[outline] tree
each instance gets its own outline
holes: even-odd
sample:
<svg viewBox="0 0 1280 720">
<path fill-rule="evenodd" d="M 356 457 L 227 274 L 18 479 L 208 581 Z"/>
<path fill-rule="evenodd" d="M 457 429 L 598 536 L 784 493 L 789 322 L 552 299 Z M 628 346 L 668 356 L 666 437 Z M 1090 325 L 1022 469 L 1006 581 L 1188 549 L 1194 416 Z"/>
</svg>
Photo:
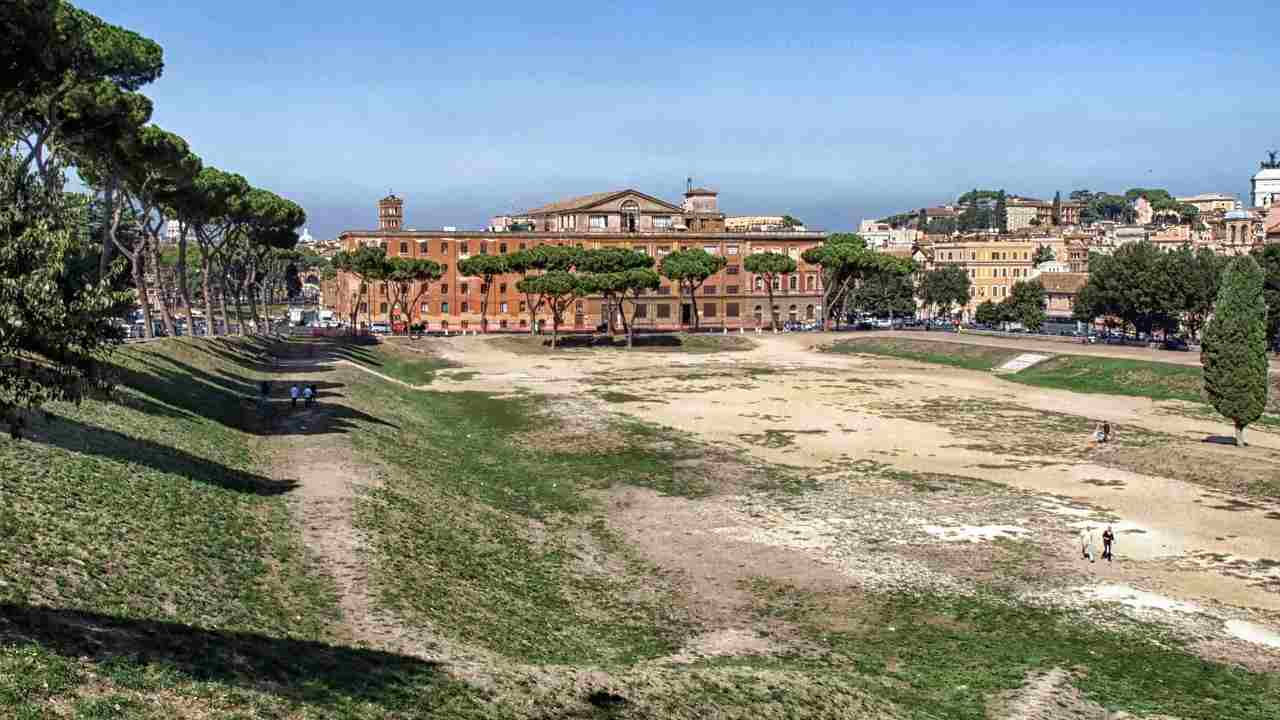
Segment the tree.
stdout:
<svg viewBox="0 0 1280 720">
<path fill-rule="evenodd" d="M 241 268 L 237 296 L 237 316 L 240 311 L 239 297 L 245 288 L 248 292 L 251 313 L 255 327 L 262 331 L 265 327 L 259 316 L 257 300 L 261 284 L 267 273 L 270 261 L 276 251 L 294 249 L 298 241 L 297 229 L 306 222 L 306 213 L 300 206 L 265 189 L 253 188 L 239 202 L 235 213 L 239 216 L 242 242 L 235 246 L 239 253 L 237 266 Z M 241 322 L 241 333 L 245 326 Z"/>
<path fill-rule="evenodd" d="M 531 249 L 519 250 L 505 255 L 508 271 L 520 274 L 522 280 L 532 277 L 531 273 L 553 270 L 572 270 L 584 251 L 574 247 L 551 245 L 542 245 Z M 537 313 L 542 307 L 544 299 L 541 294 L 528 290 L 521 290 L 526 297 L 526 307 L 529 314 L 529 328 L 530 334 L 537 332 Z M 517 281 L 517 290 L 522 286 Z M 524 287 L 534 287 L 532 284 Z"/>
<path fill-rule="evenodd" d="M 65 193 L 62 173 L 52 172 L 49 184 L 24 170 L 20 159 L 10 152 L 0 152 L 0 281 L 0 414 L 14 437 L 20 437 L 24 414 L 54 400 L 78 401 L 88 390 L 109 388 L 109 378 L 103 371 L 104 363 L 123 336 L 116 323 L 135 299 L 134 292 L 115 283 L 121 264 L 110 265 L 105 276 L 97 273 L 99 246 L 87 228 L 91 206 L 86 199 Z"/>
<path fill-rule="evenodd" d="M 1047 301 L 1047 296 L 1042 283 L 1039 279 L 1026 282 L 1015 282 L 1009 296 L 1001 302 L 1001 315 L 1003 320 L 1017 322 L 1027 329 L 1037 331 L 1042 327 L 1046 318 L 1045 308 Z"/>
<path fill-rule="evenodd" d="M 1267 324 L 1267 338 L 1268 346 L 1273 346 L 1280 335 L 1280 244 L 1267 244 L 1261 248 L 1254 250 L 1253 255 L 1262 268 L 1265 276 L 1263 294 L 1268 309 Z"/>
<path fill-rule="evenodd" d="M 707 280 L 726 266 L 727 260 L 722 256 L 711 254 L 700 248 L 688 248 L 675 251 L 663 257 L 658 272 L 679 285 L 681 296 L 687 297 L 692 309 L 695 330 L 700 328 L 700 315 L 698 311 L 696 292 Z"/>
<path fill-rule="evenodd" d="M 360 281 L 350 296 L 351 314 L 351 325 L 354 333 L 358 321 L 361 298 L 368 302 L 367 293 L 370 283 L 384 279 L 389 272 L 384 247 L 372 245 L 364 245 L 354 251 L 339 251 L 333 258 L 333 266 L 340 272 L 346 272 Z M 367 309 L 371 318 L 372 308 Z"/>
<path fill-rule="evenodd" d="M 1055 261 L 1056 257 L 1052 249 L 1045 245 L 1039 245 L 1032 256 L 1032 264 L 1037 266 L 1045 262 L 1050 262 Z"/>
<path fill-rule="evenodd" d="M 917 219 L 916 226 L 917 230 L 923 232 L 927 232 L 929 225 L 929 220 L 926 208 L 920 208 Z"/>
<path fill-rule="evenodd" d="M 777 309 L 774 303 L 775 282 L 780 283 L 782 275 L 793 273 L 797 270 L 797 264 L 794 259 L 783 253 L 769 252 L 758 252 L 748 256 L 744 259 L 743 266 L 745 270 L 763 279 L 768 295 L 771 319 L 771 328 L 775 332 L 778 328 Z"/>
<path fill-rule="evenodd" d="M 482 281 L 480 305 L 481 311 L 481 324 L 482 332 L 487 332 L 487 310 L 488 300 L 493 291 L 493 279 L 497 276 L 510 272 L 505 256 L 497 255 L 480 254 L 461 259 L 458 263 L 458 271 L 462 276 L 480 277 Z"/>
<path fill-rule="evenodd" d="M 943 316 L 947 317 L 951 315 L 953 305 L 964 306 L 970 298 L 970 280 L 966 271 L 958 266 L 947 266 L 929 271 L 924 276 L 917 289 L 917 294 L 926 307 L 937 308 Z"/>
<path fill-rule="evenodd" d="M 1247 426 L 1261 417 L 1267 402 L 1269 374 L 1266 352 L 1266 329 L 1267 307 L 1263 298 L 1264 274 L 1257 262 L 1249 255 L 1233 259 L 1224 273 L 1213 316 L 1205 328 L 1201 355 L 1206 395 L 1219 413 L 1234 422 L 1236 446 L 1244 446 L 1244 431 Z"/>
<path fill-rule="evenodd" d="M 1209 248 L 1203 247 L 1194 252 L 1188 247 L 1184 247 L 1165 253 L 1163 257 L 1165 268 L 1163 275 L 1170 288 L 1171 295 L 1170 300 L 1181 314 L 1181 318 L 1190 337 L 1198 337 L 1201 329 L 1211 314 L 1218 295 L 1221 275 L 1229 258 L 1217 255 Z"/>
<path fill-rule="evenodd" d="M 916 308 L 913 283 L 911 274 L 893 269 L 877 269 L 867 272 L 849 295 L 848 308 L 855 311 L 892 318 L 902 316 L 913 315 Z"/>
<path fill-rule="evenodd" d="M 1007 198 L 1004 190 L 1000 190 L 996 200 L 994 215 L 994 224 L 1000 233 L 1008 233 L 1008 227 Z"/>
<path fill-rule="evenodd" d="M 1060 191 L 1056 191 L 1052 202 L 1051 215 L 1051 222 L 1054 227 L 1061 225 L 1062 219 L 1062 204 Z"/>
<path fill-rule="evenodd" d="M 183 230 L 191 229 L 200 249 L 201 292 L 209 335 L 218 334 L 213 302 L 214 281 L 218 280 L 224 330 L 229 330 L 230 322 L 226 312 L 225 289 L 221 281 L 225 273 L 214 274 L 214 264 L 225 268 L 225 252 L 231 239 L 236 236 L 246 217 L 240 210 L 251 189 L 249 183 L 240 175 L 207 166 L 202 168 L 188 188 L 171 197 L 169 203 L 177 215 Z"/>
<path fill-rule="evenodd" d="M 443 274 L 443 268 L 440 264 L 428 259 L 400 257 L 394 257 L 386 259 L 386 277 L 392 290 L 391 315 L 395 315 L 397 308 L 403 311 L 407 319 L 412 319 L 412 308 L 418 304 L 421 298 L 429 292 L 431 282 L 440 278 Z"/>
<path fill-rule="evenodd" d="M 844 306 L 848 295 L 869 272 L 886 271 L 901 274 L 914 273 L 914 263 L 877 252 L 866 247 L 865 240 L 856 234 L 834 233 L 818 246 L 807 249 L 802 255 L 803 261 L 822 267 L 823 287 L 823 330 L 827 329 L 830 318 Z"/>
<path fill-rule="evenodd" d="M 539 305 L 544 305 L 551 311 L 553 327 L 552 348 L 558 347 L 558 331 L 563 322 L 564 314 L 574 301 L 589 291 L 576 275 L 566 270 L 557 269 L 548 271 L 543 274 L 522 279 L 516 284 L 519 291 L 539 296 Z"/>
<path fill-rule="evenodd" d="M 979 304 L 976 308 L 975 313 L 975 320 L 978 324 L 986 326 L 993 326 L 998 325 L 1005 320 L 1003 309 L 993 301 L 988 299 Z"/>
<path fill-rule="evenodd" d="M 625 248 L 603 248 L 583 251 L 576 264 L 576 270 L 591 293 L 600 295 L 602 299 L 602 311 L 609 333 L 613 332 L 615 313 L 621 316 L 629 347 L 632 346 L 632 325 L 635 301 L 639 293 L 650 288 L 650 280 L 658 275 L 651 270 L 654 263 L 653 258 L 643 252 Z M 633 316 L 629 319 L 626 314 L 625 302 L 629 296 L 632 300 Z M 644 270 L 649 273 L 636 272 Z"/>
<path fill-rule="evenodd" d="M 785 229 L 792 229 L 798 227 L 803 227 L 804 223 L 800 220 L 788 214 L 784 214 L 782 220 L 782 224 Z"/>
<path fill-rule="evenodd" d="M 1144 241 L 1123 245 L 1110 255 L 1091 254 L 1089 279 L 1076 300 L 1076 318 L 1090 322 L 1097 317 L 1112 316 L 1135 328 L 1138 332 L 1149 333 L 1157 327 L 1168 329 L 1175 326 L 1183 304 L 1175 284 L 1170 282 L 1167 263 L 1162 256 L 1162 252 L 1151 243 Z"/>
</svg>

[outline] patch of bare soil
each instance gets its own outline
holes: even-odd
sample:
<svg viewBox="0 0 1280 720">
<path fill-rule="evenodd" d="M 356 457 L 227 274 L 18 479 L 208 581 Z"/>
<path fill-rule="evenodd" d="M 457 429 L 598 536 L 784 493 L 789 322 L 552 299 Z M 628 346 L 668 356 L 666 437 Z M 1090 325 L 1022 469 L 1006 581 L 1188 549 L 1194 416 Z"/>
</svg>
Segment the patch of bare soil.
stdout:
<svg viewBox="0 0 1280 720">
<path fill-rule="evenodd" d="M 1049 671 L 1029 677 L 1026 685 L 993 703 L 989 713 L 989 717 L 1007 720 L 1083 720 L 1108 719 L 1115 717 L 1100 706 L 1087 700 L 1071 685 L 1069 673 L 1059 667 Z"/>
<path fill-rule="evenodd" d="M 1144 474 L 1177 479 L 1231 492 L 1280 499 L 1280 457 L 1273 451 L 1263 448 L 1251 447 L 1239 448 L 1214 442 L 1182 441 L 1142 447 L 1115 447 L 1096 454 L 1094 461 L 1106 465 Z"/>
<path fill-rule="evenodd" d="M 672 572 L 671 579 L 687 598 L 692 618 L 708 631 L 673 659 L 681 662 L 702 654 L 748 654 L 777 648 L 774 641 L 761 640 L 751 608 L 753 597 L 745 583 L 760 576 L 806 589 L 829 591 L 854 588 L 852 580 L 836 568 L 804 552 L 736 539 L 722 531 L 742 525 L 746 520 L 719 496 L 698 500 L 664 496 L 647 489 L 628 487 L 614 490 L 609 497 L 609 522 L 646 560 Z M 779 625 L 770 635 L 784 629 Z"/>
</svg>

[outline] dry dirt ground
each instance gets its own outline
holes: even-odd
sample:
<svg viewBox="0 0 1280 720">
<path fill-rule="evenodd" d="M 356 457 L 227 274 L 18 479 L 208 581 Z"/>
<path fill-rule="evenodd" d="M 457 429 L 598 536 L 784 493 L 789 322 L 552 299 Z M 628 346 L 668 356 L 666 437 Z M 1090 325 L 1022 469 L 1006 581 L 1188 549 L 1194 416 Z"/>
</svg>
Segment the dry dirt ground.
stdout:
<svg viewBox="0 0 1280 720">
<path fill-rule="evenodd" d="M 592 412 L 612 412 L 677 429 L 747 461 L 783 469 L 799 489 L 783 494 L 744 482 L 696 501 L 633 489 L 615 490 L 611 520 L 652 562 L 684 575 L 691 596 L 703 598 L 706 613 L 730 619 L 747 599 L 739 596 L 743 579 L 763 576 L 802 587 L 935 588 L 964 593 L 985 582 L 1006 586 L 1030 602 L 1083 607 L 1101 622 L 1118 611 L 1163 624 L 1197 641 L 1202 654 L 1266 670 L 1280 670 L 1280 502 L 1231 492 L 1197 480 L 1280 478 L 1280 434 L 1253 430 L 1249 449 L 1225 447 L 1205 440 L 1229 432 L 1224 423 L 1183 411 L 1174 403 L 1033 388 L 1010 383 L 990 374 L 877 357 L 823 353 L 815 346 L 829 339 L 811 334 L 756 336 L 749 351 L 700 354 L 578 350 L 516 355 L 488 338 L 468 337 L 432 341 L 432 350 L 475 374 L 450 383 L 448 389 L 543 393 L 587 402 Z M 1118 536 L 1114 563 L 1081 559 L 1080 530 L 1099 536 L 1109 524 Z M 1103 419 L 1117 427 L 1117 441 L 1101 449 L 1089 443 L 1089 430 Z M 722 640 L 738 653 L 738 628 L 726 620 L 704 650 L 711 655 Z M 1033 687 L 1053 688 L 1057 677 L 1035 678 Z"/>
</svg>

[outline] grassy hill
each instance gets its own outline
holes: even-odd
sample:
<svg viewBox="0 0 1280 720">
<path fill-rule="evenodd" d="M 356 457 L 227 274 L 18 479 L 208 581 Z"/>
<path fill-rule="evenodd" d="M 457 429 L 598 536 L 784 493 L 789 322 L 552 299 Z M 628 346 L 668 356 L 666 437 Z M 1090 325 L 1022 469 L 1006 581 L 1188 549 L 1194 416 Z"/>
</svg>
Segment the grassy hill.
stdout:
<svg viewBox="0 0 1280 720">
<path fill-rule="evenodd" d="M 990 699 L 1020 686 L 1029 673 L 1056 667 L 1080 669 L 1082 690 L 1111 707 L 1190 718 L 1265 718 L 1280 712 L 1280 687 L 1274 677 L 1201 660 L 1155 630 L 1138 624 L 1104 631 L 1063 612 L 1026 608 L 994 593 L 974 597 L 820 594 L 759 578 L 743 583 L 753 602 L 740 620 L 744 627 L 784 628 L 793 649 L 772 656 L 730 655 L 674 664 L 668 658 L 706 628 L 677 579 L 642 559 L 609 523 L 609 489 L 625 485 L 691 498 L 710 493 L 721 474 L 774 476 L 664 430 L 595 412 L 567 398 L 409 390 L 365 371 L 446 389 L 439 359 L 396 350 L 308 340 L 271 346 L 259 341 L 176 339 L 125 348 L 116 356 L 121 384 L 113 398 L 57 406 L 31 424 L 30 438 L 0 444 L 0 716 L 20 718 L 348 718 L 705 717 L 714 710 L 726 717 L 983 718 Z M 296 512 L 298 475 L 280 466 L 281 439 L 374 471 L 381 481 L 356 495 L 352 529 L 364 538 L 371 612 L 426 649 L 415 655 L 357 639 L 342 586 L 304 542 Z M 322 410 L 292 411 L 280 382 L 268 408 L 254 402 L 259 379 L 287 380 L 293 371 L 272 361 L 318 358 Z"/>
</svg>

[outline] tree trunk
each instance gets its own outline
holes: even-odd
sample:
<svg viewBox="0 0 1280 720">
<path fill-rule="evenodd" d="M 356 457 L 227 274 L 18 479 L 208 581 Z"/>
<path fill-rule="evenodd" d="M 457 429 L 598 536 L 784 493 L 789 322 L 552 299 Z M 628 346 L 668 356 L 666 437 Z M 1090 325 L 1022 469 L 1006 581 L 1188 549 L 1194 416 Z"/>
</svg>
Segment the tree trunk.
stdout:
<svg viewBox="0 0 1280 720">
<path fill-rule="evenodd" d="M 526 305 L 529 315 L 529 333 L 531 336 L 536 335 L 536 309 L 530 294 L 526 293 Z"/>
<path fill-rule="evenodd" d="M 206 249 L 202 248 L 201 269 L 202 274 L 201 283 L 202 296 L 205 312 L 205 317 L 207 328 L 207 335 L 211 337 L 216 335 L 216 327 L 213 303 L 210 288 L 210 279 L 212 275 L 212 261 Z"/>
<path fill-rule="evenodd" d="M 766 278 L 771 325 L 770 326 L 771 331 L 777 332 L 777 323 L 776 306 L 774 301 L 774 297 L 771 280 Z"/>
<path fill-rule="evenodd" d="M 104 228 L 99 267 L 99 278 L 106 278 L 110 270 L 111 259 L 115 249 L 114 244 L 114 201 L 115 193 L 113 184 L 109 184 L 104 194 L 104 210 L 107 216 L 103 218 Z"/>
<path fill-rule="evenodd" d="M 700 330 L 700 318 L 696 298 L 696 288 L 690 284 L 689 289 L 689 297 L 694 323 L 694 330 L 696 331 Z"/>
<path fill-rule="evenodd" d="M 255 334 L 263 334 L 263 324 L 258 310 L 257 293 L 253 291 L 253 287 L 251 285 L 249 294 L 250 307 L 254 330 Z"/>
<path fill-rule="evenodd" d="M 1245 439 L 1245 425 L 1239 423 L 1235 423 L 1235 444 L 1239 447 L 1244 447 L 1246 444 Z"/>
<path fill-rule="evenodd" d="M 187 244 L 185 236 L 185 225 L 180 225 L 180 235 L 178 241 L 177 284 L 180 297 L 185 310 L 188 332 L 191 336 L 195 337 L 195 328 L 192 304 L 186 269 L 187 265 L 186 258 Z"/>
<path fill-rule="evenodd" d="M 560 323 L 558 314 L 553 313 L 552 319 L 553 327 L 552 349 L 556 349 L 558 345 L 558 330 Z"/>
<path fill-rule="evenodd" d="M 629 320 L 626 312 L 625 297 L 620 301 L 619 312 L 622 321 L 624 332 L 626 336 L 626 347 L 630 350 L 633 346 L 633 333 L 635 306 L 635 301 L 632 302 L 632 316 Z M 612 311 L 610 315 L 612 319 Z"/>
<path fill-rule="evenodd" d="M 145 276 L 145 268 L 143 264 L 143 258 L 139 252 L 135 252 L 130 258 L 135 287 L 139 295 L 144 325 L 144 337 L 150 339 L 155 337 Z"/>
<path fill-rule="evenodd" d="M 152 268 L 156 279 L 157 297 L 165 329 L 169 337 L 177 337 L 176 327 L 170 305 L 169 299 L 168 284 L 165 280 L 158 243 L 151 239 L 144 237 L 143 241 L 150 256 Z"/>
</svg>

